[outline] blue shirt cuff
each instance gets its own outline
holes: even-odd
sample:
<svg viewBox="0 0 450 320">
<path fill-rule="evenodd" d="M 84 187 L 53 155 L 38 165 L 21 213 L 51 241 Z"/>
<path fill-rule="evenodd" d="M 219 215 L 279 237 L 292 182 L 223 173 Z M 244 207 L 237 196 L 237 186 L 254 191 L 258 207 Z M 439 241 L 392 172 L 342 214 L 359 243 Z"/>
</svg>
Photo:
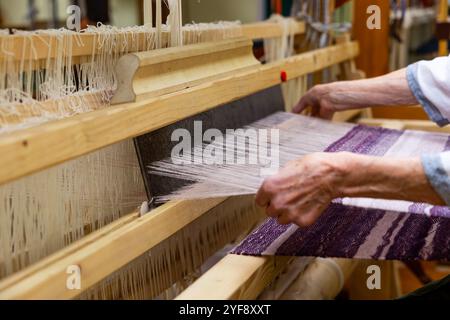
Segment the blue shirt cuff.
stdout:
<svg viewBox="0 0 450 320">
<path fill-rule="evenodd" d="M 423 93 L 418 82 L 417 77 L 418 67 L 418 63 L 407 66 L 406 74 L 409 87 L 411 91 L 419 103 L 423 106 L 425 111 L 429 115 L 430 119 L 442 127 L 450 124 L 450 121 L 443 116 L 439 110 Z"/>
<path fill-rule="evenodd" d="M 426 155 L 422 156 L 422 162 L 425 173 L 430 183 L 434 189 L 446 203 L 450 207 L 450 178 L 442 163 L 441 157 L 437 154 L 438 155 Z"/>
</svg>

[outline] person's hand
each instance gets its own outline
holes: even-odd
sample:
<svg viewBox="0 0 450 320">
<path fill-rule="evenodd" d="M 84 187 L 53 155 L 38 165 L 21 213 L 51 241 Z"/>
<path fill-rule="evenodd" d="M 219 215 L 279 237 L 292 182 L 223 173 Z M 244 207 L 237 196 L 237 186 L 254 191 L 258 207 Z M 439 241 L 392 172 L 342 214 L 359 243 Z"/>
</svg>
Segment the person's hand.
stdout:
<svg viewBox="0 0 450 320">
<path fill-rule="evenodd" d="M 266 180 L 258 192 L 256 198 L 256 202 L 258 206 L 265 208 L 268 216 L 278 219 L 278 222 L 283 225 L 293 223 L 303 227 L 313 225 L 334 199 L 340 197 L 339 187 L 341 183 L 345 178 L 347 172 L 346 165 L 346 160 L 351 155 L 346 153 L 334 154 L 319 153 L 306 156 L 299 160 L 291 162 L 276 175 L 271 177 Z"/>
<path fill-rule="evenodd" d="M 333 116 L 337 110 L 335 105 L 331 99 L 330 96 L 332 89 L 331 85 L 317 85 L 307 92 L 301 99 L 298 104 L 294 107 L 293 112 L 299 114 L 303 113 L 309 107 L 311 107 L 311 114 L 313 117 L 317 117 L 328 120 L 332 120 Z"/>
</svg>

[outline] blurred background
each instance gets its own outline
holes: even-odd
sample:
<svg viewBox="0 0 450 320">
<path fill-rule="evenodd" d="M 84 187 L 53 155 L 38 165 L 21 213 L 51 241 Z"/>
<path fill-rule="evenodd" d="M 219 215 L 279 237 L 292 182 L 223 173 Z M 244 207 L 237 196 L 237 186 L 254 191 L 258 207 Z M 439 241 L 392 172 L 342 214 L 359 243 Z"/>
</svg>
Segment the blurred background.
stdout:
<svg viewBox="0 0 450 320">
<path fill-rule="evenodd" d="M 359 67 L 365 71 L 369 77 L 379 75 L 405 66 L 420 59 L 432 57 L 438 53 L 438 42 L 435 36 L 437 9 L 441 0 L 336 0 L 337 8 L 334 19 L 341 22 L 353 22 L 353 36 L 361 43 L 362 47 L 370 50 L 371 54 L 363 56 L 358 61 Z M 65 26 L 67 15 L 66 10 L 69 5 L 74 4 L 81 6 L 83 17 L 82 26 L 99 22 L 120 27 L 131 26 L 143 24 L 142 0 L 14 0 L 0 0 L 0 28 L 9 28 L 29 30 L 51 28 L 59 28 Z M 278 13 L 289 16 L 294 0 L 183 0 L 183 17 L 184 23 L 195 22 L 212 22 L 220 20 L 239 20 L 244 23 L 259 21 L 267 18 L 274 13 Z M 367 6 L 377 4 L 381 9 L 383 25 L 381 30 L 368 30 L 366 26 L 367 12 Z M 168 15 L 166 10 L 162 15 Z"/>
</svg>

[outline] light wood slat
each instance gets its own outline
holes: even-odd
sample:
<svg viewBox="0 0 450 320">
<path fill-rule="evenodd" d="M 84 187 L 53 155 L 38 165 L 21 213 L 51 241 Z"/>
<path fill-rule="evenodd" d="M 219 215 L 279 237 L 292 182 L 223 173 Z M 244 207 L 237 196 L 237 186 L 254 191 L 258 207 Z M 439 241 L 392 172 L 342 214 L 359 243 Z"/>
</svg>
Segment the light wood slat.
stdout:
<svg viewBox="0 0 450 320">
<path fill-rule="evenodd" d="M 275 63 L 262 66 L 256 66 L 250 70 L 243 72 L 178 92 L 140 102 L 119 105 L 57 121 L 51 122 L 35 127 L 3 136 L 0 141 L 0 185 L 86 154 L 121 141 L 153 131 L 194 115 L 252 94 L 281 83 L 280 74 L 282 70 L 287 72 L 289 80 L 353 58 L 359 54 L 358 44 L 353 42 L 317 50 L 303 54 Z"/>
<path fill-rule="evenodd" d="M 386 126 L 392 128 L 398 128 L 402 130 L 418 130 L 430 132 L 445 133 L 450 133 L 450 127 L 440 127 L 432 121 L 422 120 L 403 120 L 381 119 L 376 118 L 374 119 L 360 119 L 358 122 L 361 124 L 372 126 L 381 126 L 385 127 Z"/>
<path fill-rule="evenodd" d="M 135 102 L 179 91 L 231 75 L 261 65 L 253 53 L 253 43 L 249 38 L 240 38 L 200 44 L 156 50 L 125 55 L 118 62 L 115 69 L 118 86 L 111 101 L 112 105 L 123 103 Z M 189 59 L 189 63 L 185 62 Z"/>
<path fill-rule="evenodd" d="M 256 257 L 232 255 L 228 255 L 218 263 L 187 289 L 176 299 L 179 300 L 255 300 L 262 292 L 273 280 L 277 276 L 283 271 L 292 258 L 290 257 Z"/>
<path fill-rule="evenodd" d="M 28 36 L 18 35 L 9 35 L 5 36 L 0 36 L 0 48 L 8 48 L 8 56 L 16 57 L 18 60 L 24 58 L 28 60 L 43 60 L 49 57 L 56 57 L 59 49 L 56 45 L 55 37 L 47 35 L 32 35 Z M 72 42 L 72 51 L 67 53 L 74 57 L 90 56 L 99 52 L 99 48 L 96 44 L 98 37 L 94 34 L 81 33 L 76 35 L 75 33 L 71 36 L 67 36 L 65 47 L 67 48 L 68 44 Z M 279 24 L 267 22 L 261 22 L 241 26 L 243 35 L 251 39 L 263 39 L 276 37 L 280 37 L 284 34 L 282 28 Z M 129 33 L 123 36 L 128 42 L 137 44 L 136 48 L 130 48 L 130 52 L 134 52 L 146 50 L 148 34 L 143 32 L 137 32 L 133 33 Z M 302 34 L 305 30 L 305 26 L 303 22 L 296 22 L 292 29 L 293 33 L 298 34 Z M 163 43 L 167 43 L 169 38 L 167 32 L 163 32 L 162 39 Z M 0 60 L 4 59 L 6 55 L 5 52 L 0 52 Z M 49 46 L 53 47 L 49 52 Z"/>
<path fill-rule="evenodd" d="M 430 120 L 424 109 L 421 105 L 415 105 L 413 106 L 379 106 L 372 108 L 372 113 L 374 118 L 386 119 L 397 120 Z"/>
<path fill-rule="evenodd" d="M 335 122 L 347 122 L 352 120 L 361 116 L 361 110 L 349 110 L 345 111 L 339 112 L 334 115 L 333 120 Z"/>
<path fill-rule="evenodd" d="M 276 23 L 267 22 L 259 23 L 255 23 L 247 24 L 243 25 L 243 35 L 249 38 L 254 39 L 264 39 L 275 38 L 283 36 L 284 32 L 283 28 L 280 24 Z M 291 25 L 290 32 L 294 34 L 303 34 L 305 31 L 305 26 L 304 22 L 297 22 Z"/>
<path fill-rule="evenodd" d="M 0 282 L 0 299 L 68 299 L 73 298 L 165 240 L 210 210 L 226 200 L 225 198 L 200 201 L 171 202 L 142 217 L 136 213 L 126 217 L 104 228 L 34 265 Z M 67 268 L 73 265 L 80 266 L 82 287 L 81 291 L 66 289 L 67 275 Z"/>
</svg>

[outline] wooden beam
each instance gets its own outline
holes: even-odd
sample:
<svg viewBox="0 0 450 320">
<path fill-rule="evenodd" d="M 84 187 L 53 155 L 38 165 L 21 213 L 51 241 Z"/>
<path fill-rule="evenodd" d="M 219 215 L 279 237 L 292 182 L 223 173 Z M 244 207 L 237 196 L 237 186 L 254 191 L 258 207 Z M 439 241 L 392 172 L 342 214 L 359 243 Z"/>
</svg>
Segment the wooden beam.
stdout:
<svg viewBox="0 0 450 320">
<path fill-rule="evenodd" d="M 280 74 L 285 70 L 290 80 L 328 67 L 346 60 L 352 59 L 358 55 L 359 49 L 357 43 L 352 42 L 309 52 L 278 62 L 261 66 L 256 66 L 249 70 L 175 93 L 139 102 L 119 105 L 57 121 L 51 122 L 35 127 L 5 135 L 0 139 L 0 185 L 78 157 L 118 142 L 150 132 L 169 125 L 186 118 L 206 111 L 223 104 L 236 100 L 281 83 Z"/>
<path fill-rule="evenodd" d="M 445 133 L 447 134 L 450 133 L 450 127 L 444 127 L 442 128 L 433 122 L 424 120 L 400 120 L 384 119 L 380 119 L 374 118 L 376 119 L 361 119 L 357 122 L 364 125 L 375 126 L 386 126 L 392 128 L 400 129 L 405 130 L 417 130 L 430 132 Z"/>
<path fill-rule="evenodd" d="M 179 296 L 178 295 L 177 300 L 255 300 L 262 292 L 285 268 L 292 258 L 290 257 L 256 257 L 232 255 L 228 255 L 206 273 Z"/>
<path fill-rule="evenodd" d="M 398 130 L 406 130 L 406 124 L 399 120 L 395 121 L 394 119 L 394 121 L 382 122 L 380 124 L 381 127 L 389 129 Z"/>
<path fill-rule="evenodd" d="M 118 87 L 110 103 L 115 104 L 134 102 L 168 94 L 218 79 L 261 64 L 253 55 L 253 43 L 250 39 L 244 37 L 240 38 L 207 43 L 128 54 L 119 59 L 116 68 Z"/>
<path fill-rule="evenodd" d="M 19 60 L 45 60 L 51 57 L 55 57 L 63 51 L 63 54 L 70 55 L 74 58 L 85 56 L 89 56 L 99 53 L 101 49 L 98 43 L 98 35 L 86 33 L 77 33 L 73 33 L 64 35 L 64 42 L 61 47 L 57 45 L 58 37 L 43 34 L 41 35 L 8 35 L 0 36 L 0 47 L 5 49 L 0 52 L 0 60 L 12 58 Z M 280 37 L 284 34 L 282 28 L 279 24 L 268 22 L 260 22 L 247 25 L 242 25 L 242 32 L 244 36 L 253 39 Z M 148 32 L 138 32 L 132 33 L 128 32 L 123 34 L 125 42 L 137 44 L 135 48 L 130 48 L 130 52 L 138 52 L 147 50 L 148 44 Z M 296 22 L 293 26 L 293 32 L 297 35 L 305 32 L 305 26 L 303 22 Z M 163 44 L 169 42 L 169 32 L 163 32 L 162 37 Z M 116 49 L 121 51 L 121 48 Z"/>
<path fill-rule="evenodd" d="M 344 111 L 336 113 L 333 117 L 333 121 L 336 122 L 348 122 L 355 119 L 356 118 L 360 117 L 363 113 L 363 111 L 361 110 L 346 110 L 348 111 Z"/>
<path fill-rule="evenodd" d="M 243 25 L 243 35 L 254 40 L 261 39 L 266 39 L 282 37 L 284 34 L 283 26 L 278 23 L 268 22 L 259 22 L 255 23 L 247 24 Z M 290 32 L 296 35 L 304 34 L 306 28 L 304 22 L 297 22 L 299 21 L 291 23 Z"/>
<path fill-rule="evenodd" d="M 429 118 L 425 111 L 423 107 L 419 105 L 415 106 L 409 106 L 405 107 L 393 106 L 385 106 L 372 108 L 373 117 L 378 118 L 388 119 L 407 120 L 429 120 Z"/>
<path fill-rule="evenodd" d="M 76 297 L 84 291 L 143 254 L 191 223 L 202 215 L 226 200 L 225 198 L 200 201 L 171 202 L 142 217 L 135 213 L 119 220 L 32 266 L 0 282 L 0 300 L 23 299 L 68 299 Z M 66 286 L 67 276 L 67 267 L 77 265 L 81 271 L 82 290 L 68 290 Z"/>
</svg>

